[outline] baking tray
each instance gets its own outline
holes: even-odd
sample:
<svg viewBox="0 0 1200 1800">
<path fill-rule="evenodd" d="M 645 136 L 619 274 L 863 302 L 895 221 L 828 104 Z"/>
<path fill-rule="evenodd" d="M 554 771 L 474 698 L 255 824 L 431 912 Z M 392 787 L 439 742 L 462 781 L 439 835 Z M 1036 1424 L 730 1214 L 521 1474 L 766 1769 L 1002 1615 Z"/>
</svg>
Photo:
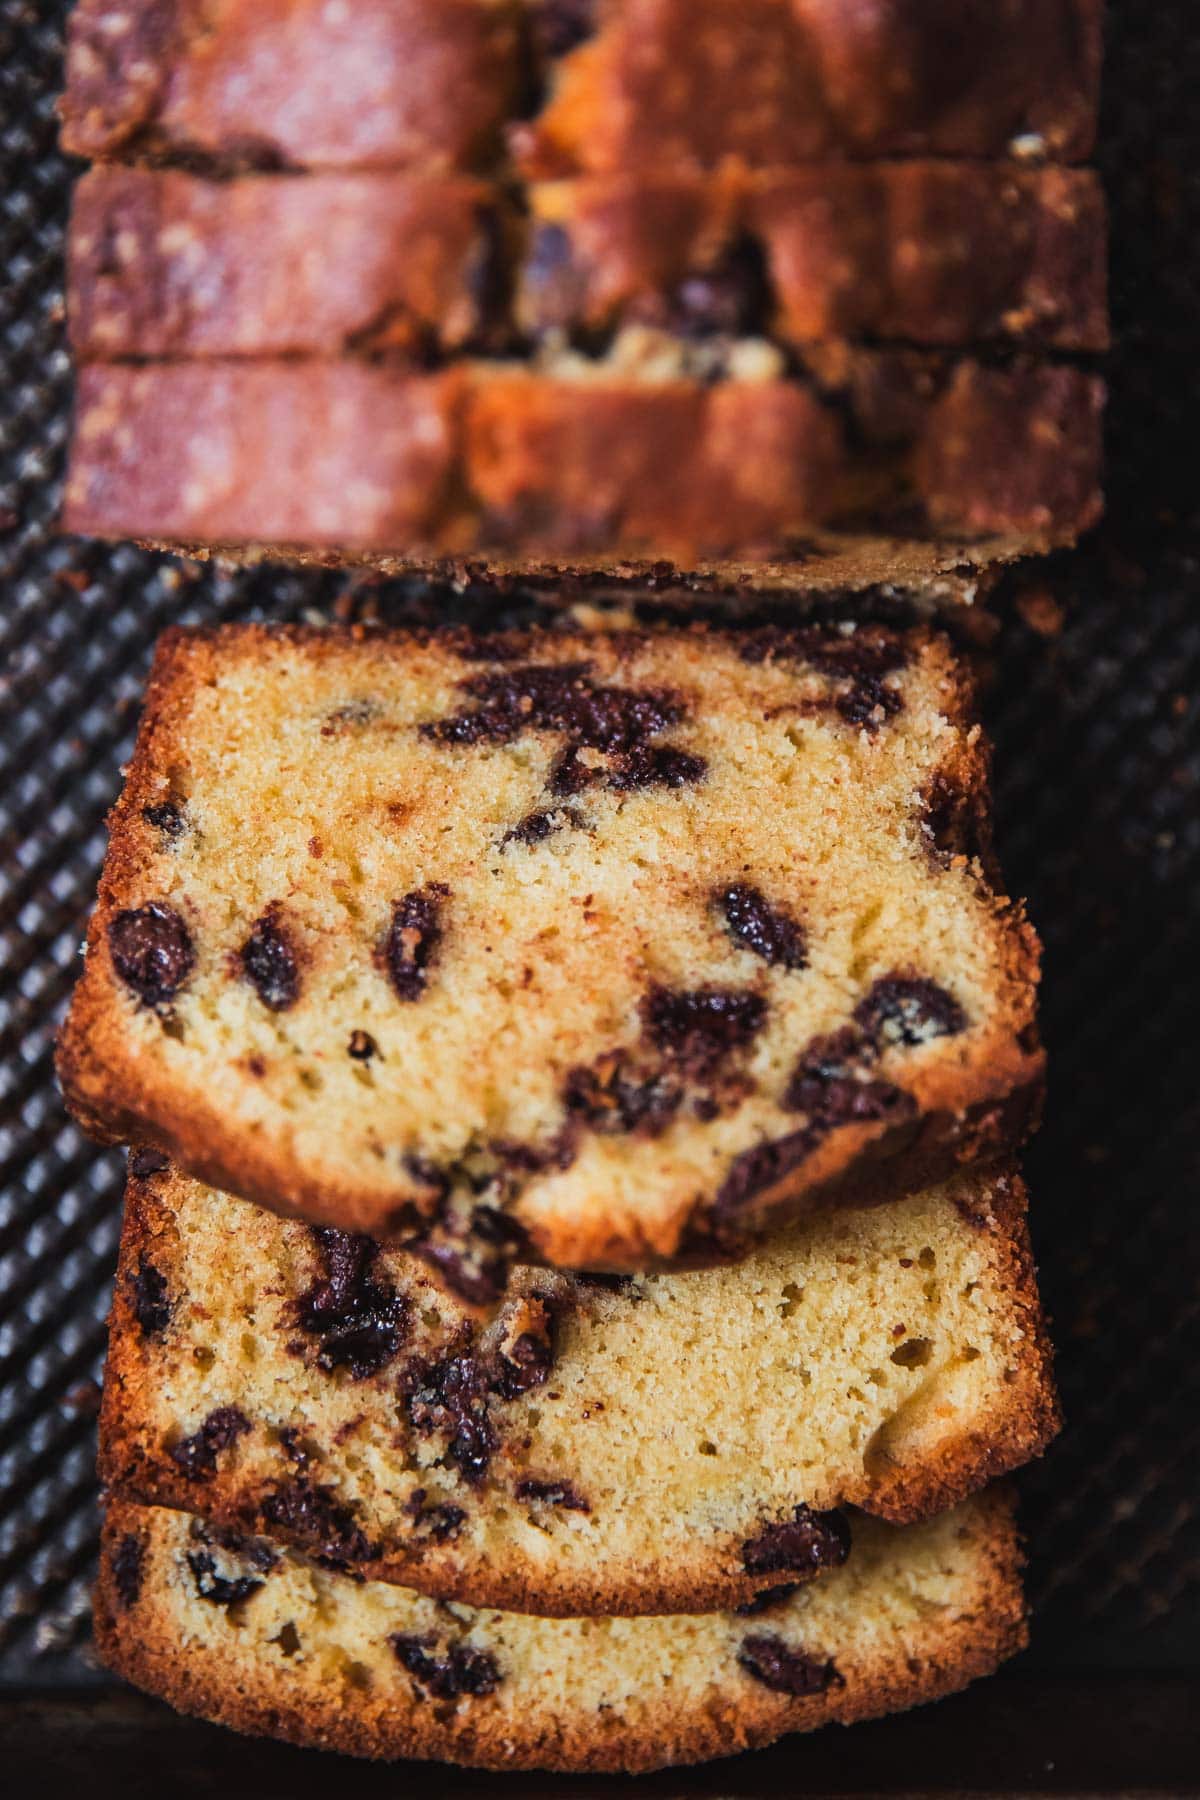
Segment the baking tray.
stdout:
<svg viewBox="0 0 1200 1800">
<path fill-rule="evenodd" d="M 792 1743 L 717 1769 L 639 1783 L 647 1794 L 1200 1792 L 1200 755 L 1200 472 L 1194 447 L 1200 413 L 1200 18 L 1190 3 L 1129 4 L 1112 14 L 1103 156 L 1114 206 L 1114 353 L 1107 524 L 1079 553 L 1019 571 L 1006 585 L 986 707 L 995 739 L 999 841 L 1012 886 L 1027 894 L 1047 948 L 1043 1019 L 1053 1078 L 1045 1128 L 1028 1155 L 1035 1241 L 1057 1339 L 1067 1430 L 1048 1458 L 1021 1479 L 1035 1614 L 1033 1647 L 996 1681 L 920 1715 Z M 94 1413 L 118 1223 L 121 1159 L 90 1145 L 66 1118 L 53 1085 L 51 1057 L 104 847 L 102 818 L 117 790 L 154 637 L 168 622 L 491 606 L 492 599 L 327 573 L 236 572 L 57 537 L 55 525 L 70 398 L 60 264 L 71 171 L 54 146 L 65 0 L 0 0 L 0 1730 L 5 1778 L 47 1768 L 148 1793 L 170 1775 L 173 1794 L 314 1792 L 336 1772 L 323 1758 L 234 1740 L 117 1691 L 89 1655 L 87 1613 L 96 1538 Z M 362 1792 L 480 1793 L 500 1784 L 444 1771 L 355 1774 Z M 521 1780 L 523 1793 L 597 1793 L 612 1783 Z M 517 588 L 501 602 L 516 617 L 533 605 Z"/>
</svg>

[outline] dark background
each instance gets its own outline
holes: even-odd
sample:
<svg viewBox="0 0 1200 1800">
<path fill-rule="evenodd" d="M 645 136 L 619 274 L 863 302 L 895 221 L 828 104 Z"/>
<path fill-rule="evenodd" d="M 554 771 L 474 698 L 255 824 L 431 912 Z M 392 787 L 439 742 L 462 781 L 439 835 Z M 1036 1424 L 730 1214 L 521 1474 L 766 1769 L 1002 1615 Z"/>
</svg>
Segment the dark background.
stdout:
<svg viewBox="0 0 1200 1800">
<path fill-rule="evenodd" d="M 1046 946 L 1044 1025 L 1053 1078 L 1045 1128 L 1028 1154 L 1035 1242 L 1057 1340 L 1067 1430 L 1044 1463 L 1022 1477 L 1034 1618 L 1034 1647 L 995 1682 L 920 1716 L 792 1744 L 716 1770 L 640 1784 L 646 1793 L 935 1792 L 1200 1792 L 1200 845 L 1200 11 L 1187 0 L 1125 0 L 1110 20 L 1103 158 L 1114 208 L 1113 301 L 1118 337 L 1109 420 L 1109 520 L 1082 550 L 1010 581 L 986 708 L 995 740 L 1000 846 L 1012 890 L 1026 893 Z M 167 622 L 361 606 L 362 579 L 271 571 L 237 574 L 57 537 L 54 526 L 70 402 L 60 267 L 70 171 L 54 148 L 64 0 L 0 0 L 0 1730 L 7 1776 L 77 1773 L 94 1788 L 120 1772 L 124 1793 L 237 1791 L 286 1793 L 352 1778 L 361 1792 L 475 1793 L 499 1784 L 450 1773 L 344 1771 L 314 1756 L 243 1744 L 113 1692 L 88 1655 L 87 1609 L 95 1546 L 94 1403 L 118 1224 L 121 1159 L 90 1146 L 64 1115 L 51 1074 L 52 1038 L 70 987 L 152 643 Z M 609 1783 L 522 1781 L 524 1793 L 594 1793 Z"/>
</svg>

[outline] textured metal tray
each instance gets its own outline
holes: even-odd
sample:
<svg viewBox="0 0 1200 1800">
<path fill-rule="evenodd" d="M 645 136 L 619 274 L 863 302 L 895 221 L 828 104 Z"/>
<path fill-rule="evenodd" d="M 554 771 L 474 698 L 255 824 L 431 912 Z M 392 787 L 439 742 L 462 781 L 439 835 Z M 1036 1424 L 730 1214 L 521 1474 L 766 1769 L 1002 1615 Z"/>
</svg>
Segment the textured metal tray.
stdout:
<svg viewBox="0 0 1200 1800">
<path fill-rule="evenodd" d="M 1110 519 L 1085 549 L 1011 582 L 987 705 L 995 740 L 1000 844 L 1012 886 L 1027 893 L 1046 944 L 1044 1030 L 1053 1061 L 1047 1125 L 1028 1158 L 1044 1289 L 1056 1326 L 1068 1430 L 1046 1461 L 1023 1479 L 1036 1638 L 1002 1691 L 1033 1696 L 1051 1745 L 1057 1721 L 1105 1769 L 1100 1728 L 1141 1695 L 1146 1742 L 1183 1750 L 1200 1668 L 1200 1092 L 1200 575 L 1200 492 L 1194 443 L 1200 411 L 1200 22 L 1187 1 L 1123 7 L 1111 18 L 1105 158 L 1114 205 L 1114 303 L 1119 334 L 1110 422 Z M 145 1753 L 160 1740 L 135 1710 L 102 1713 L 104 1683 L 87 1652 L 88 1585 L 95 1550 L 94 1401 L 118 1222 L 120 1159 L 91 1147 L 67 1120 L 53 1086 L 51 1051 L 103 851 L 102 817 L 118 786 L 152 642 L 167 622 L 360 608 L 398 595 L 334 575 L 187 568 L 149 554 L 58 539 L 54 527 L 71 385 L 62 332 L 61 254 L 70 172 L 54 148 L 64 0 L 0 0 L 0 1690 L 23 1702 L 4 1714 L 26 1751 L 51 1720 L 111 1745 L 132 1718 Z M 901 1791 L 879 1774 L 890 1752 L 935 1756 L 929 1745 L 1001 1739 L 1004 1699 L 945 1707 L 946 1727 L 874 1726 L 856 1739 L 870 1791 Z M 1042 1763 L 1018 1767 L 996 1749 L 997 1780 L 1019 1791 L 1063 1791 Z M 1200 1790 L 1200 1749 L 1189 1781 L 1160 1761 L 1156 1791 Z M 771 1753 L 759 1792 L 785 1792 L 792 1764 Z M 91 1688 L 95 1701 L 47 1712 L 46 1696 Z M 830 1752 L 814 1752 L 811 1781 L 832 1783 Z M 982 1791 L 966 1760 L 950 1784 Z"/>
</svg>

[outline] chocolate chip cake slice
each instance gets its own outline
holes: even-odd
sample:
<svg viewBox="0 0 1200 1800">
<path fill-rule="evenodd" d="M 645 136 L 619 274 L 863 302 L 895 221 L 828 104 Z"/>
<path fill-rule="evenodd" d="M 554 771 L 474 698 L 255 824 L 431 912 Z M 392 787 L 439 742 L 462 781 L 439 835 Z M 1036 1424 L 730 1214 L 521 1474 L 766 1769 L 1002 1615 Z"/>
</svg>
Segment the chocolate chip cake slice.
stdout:
<svg viewBox="0 0 1200 1800">
<path fill-rule="evenodd" d="M 856 1554 L 845 1505 L 903 1524 L 931 1516 L 1039 1452 L 1058 1425 L 1053 1380 L 1024 1224 L 1024 1188 L 1013 1174 L 969 1175 L 889 1207 L 827 1213 L 775 1235 L 736 1267 L 677 1275 L 577 1278 L 521 1266 L 497 1315 L 483 1324 L 440 1285 L 424 1260 L 346 1233 L 294 1224 L 177 1175 L 157 1152 L 133 1155 L 110 1333 L 102 1429 L 102 1475 L 110 1488 L 193 1513 L 226 1530 L 269 1534 L 321 1558 L 452 1600 L 554 1615 L 688 1611 L 745 1603 L 765 1585 L 805 1581 Z"/>
<path fill-rule="evenodd" d="M 625 1269 L 736 1254 L 770 1221 L 828 1201 L 897 1192 L 1004 1149 L 1029 1126 L 1043 1074 L 1035 1027 L 1036 940 L 1020 909 L 991 886 L 985 750 L 963 666 L 936 632 L 812 625 L 748 632 L 438 634 L 250 626 L 168 632 L 161 642 L 125 791 L 110 820 L 111 843 L 58 1066 L 71 1106 L 99 1134 L 169 1150 L 184 1170 L 287 1214 L 415 1242 L 467 1275 L 511 1250 L 561 1266 Z"/>
<path fill-rule="evenodd" d="M 673 568 L 708 582 L 838 587 L 906 583 L 1072 541 L 1099 516 L 1101 382 L 1080 369 L 1033 360 L 1002 367 L 944 354 L 811 348 L 796 372 L 767 340 L 689 341 L 653 329 L 627 327 L 599 359 L 560 349 L 532 361 L 462 358 L 431 372 L 356 358 L 223 360 L 82 367 L 64 520 L 68 530 L 186 549 L 402 567 L 463 564 L 528 575 L 591 570 L 629 575 Z"/>
<path fill-rule="evenodd" d="M 856 1529 L 855 1552 L 842 1569 L 815 1586 L 769 1595 L 747 1614 L 554 1621 L 501 1612 L 477 1612 L 313 1565 L 263 1539 L 237 1539 L 180 1514 L 110 1500 L 96 1601 L 96 1643 L 107 1667 L 181 1710 L 246 1732 L 372 1758 L 427 1758 L 490 1768 L 634 1772 L 728 1755 L 833 1721 L 847 1723 L 933 1700 L 991 1672 L 1026 1641 L 1019 1552 L 1008 1501 L 995 1491 L 927 1524 L 897 1530 L 866 1519 Z"/>
<path fill-rule="evenodd" d="M 372 172 L 245 176 L 221 182 L 177 170 L 102 166 L 80 180 L 71 228 L 69 313 L 74 350 L 83 360 L 452 351 L 471 345 L 517 348 L 522 340 L 589 339 L 635 323 L 720 339 L 759 337 L 783 346 L 854 337 L 938 346 L 1002 341 L 1072 350 L 1102 350 L 1107 342 L 1104 204 L 1097 177 L 1087 170 L 919 162 L 812 166 L 753 174 L 638 173 L 530 185 L 527 222 L 498 186 L 467 176 Z"/>
</svg>

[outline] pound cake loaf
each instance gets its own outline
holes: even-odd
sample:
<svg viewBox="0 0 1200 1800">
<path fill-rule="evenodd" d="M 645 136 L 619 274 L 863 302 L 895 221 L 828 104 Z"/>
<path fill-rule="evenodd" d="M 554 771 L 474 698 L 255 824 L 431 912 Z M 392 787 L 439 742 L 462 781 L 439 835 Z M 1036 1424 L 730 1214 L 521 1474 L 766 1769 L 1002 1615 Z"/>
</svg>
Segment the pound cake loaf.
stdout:
<svg viewBox="0 0 1200 1800">
<path fill-rule="evenodd" d="M 315 1555 L 452 1600 L 559 1616 L 705 1610 L 749 1601 L 766 1582 L 796 1582 L 840 1565 L 854 1549 L 844 1505 L 905 1524 L 938 1513 L 1039 1452 L 1058 1425 L 1053 1380 L 1024 1223 L 1024 1189 L 1013 1173 L 970 1174 L 889 1207 L 824 1213 L 773 1236 L 737 1266 L 686 1274 L 579 1278 L 521 1266 L 498 1313 L 482 1325 L 419 1258 L 349 1234 L 290 1223 L 176 1174 L 158 1152 L 133 1155 L 106 1370 L 101 1475 L 117 1491 L 198 1514 L 223 1529 L 266 1533 Z"/>
<path fill-rule="evenodd" d="M 361 1756 L 426 1758 L 489 1768 L 635 1772 L 727 1755 L 830 1722 L 846 1723 L 934 1700 L 991 1671 L 1026 1642 L 1018 1544 L 1007 1498 L 992 1492 L 930 1523 L 901 1529 L 863 1520 L 848 1563 L 821 1583 L 769 1599 L 752 1613 L 640 1619 L 549 1620 L 455 1607 L 309 1564 L 263 1539 L 232 1539 L 180 1514 L 109 1501 L 95 1616 L 98 1649 L 108 1668 L 182 1710 L 246 1732 Z"/>
<path fill-rule="evenodd" d="M 691 337 L 762 338 L 784 345 L 851 337 L 957 347 L 999 339 L 1071 350 L 1104 349 L 1107 341 L 1104 203 L 1097 179 L 1090 170 L 927 163 L 816 166 L 752 175 L 639 174 L 532 185 L 527 225 L 499 188 L 471 177 L 378 173 L 244 176 L 219 182 L 179 171 L 104 166 L 78 183 L 70 239 L 69 313 L 74 350 L 84 360 L 451 350 L 487 343 L 513 348 L 552 332 L 579 341 L 641 323 Z"/>
<path fill-rule="evenodd" d="M 79 0 L 69 23 L 61 141 L 71 154 L 97 158 L 175 155 L 233 167 L 472 167 L 492 165 L 502 147 L 504 125 L 519 104 L 524 84 L 519 9 L 507 0 L 355 0 L 353 5 L 316 0 Z"/>
<path fill-rule="evenodd" d="M 423 566 L 466 560 L 502 571 L 675 569 L 728 582 L 904 583 L 1070 541 L 1099 515 L 1101 383 L 1081 370 L 1035 362 L 1000 368 L 950 356 L 828 348 L 808 354 L 803 374 L 789 375 L 778 350 L 761 340 L 698 346 L 656 331 L 627 329 L 599 360 L 565 351 L 537 363 L 462 361 L 431 373 L 354 360 L 268 360 L 83 367 L 64 517 L 67 530 L 191 549 L 201 547 Z"/>
<path fill-rule="evenodd" d="M 1038 944 L 1021 911 L 988 881 L 986 753 L 963 666 L 936 632 L 812 625 L 750 632 L 447 634 L 250 626 L 168 632 L 161 641 L 126 788 L 110 819 L 111 842 L 58 1066 L 69 1102 L 93 1131 L 169 1151 L 187 1173 L 309 1221 L 421 1242 L 468 1286 L 514 1243 L 526 1260 L 619 1270 L 737 1254 L 771 1220 L 832 1199 L 894 1193 L 999 1152 L 1027 1129 L 1043 1076 L 1034 1018 Z"/>
<path fill-rule="evenodd" d="M 303 0 L 79 0 L 69 33 L 64 145 L 83 156 L 187 154 L 235 164 L 323 166 L 484 165 L 502 155 L 501 124 L 516 120 L 517 151 L 528 168 L 549 171 L 796 161 L 838 154 L 1003 156 L 1014 150 L 1071 160 L 1087 157 L 1094 134 L 1100 49 L 1098 0 L 821 0 L 357 0 L 353 6 Z"/>
</svg>

